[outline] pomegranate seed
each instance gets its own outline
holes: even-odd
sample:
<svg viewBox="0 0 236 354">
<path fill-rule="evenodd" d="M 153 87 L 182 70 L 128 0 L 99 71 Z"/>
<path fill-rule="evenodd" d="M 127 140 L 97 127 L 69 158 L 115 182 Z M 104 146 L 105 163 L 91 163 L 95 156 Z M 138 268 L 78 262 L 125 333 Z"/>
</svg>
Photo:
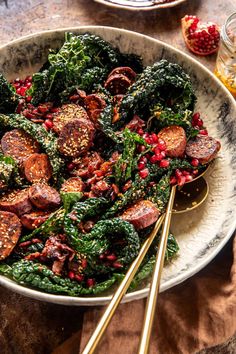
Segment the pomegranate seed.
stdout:
<svg viewBox="0 0 236 354">
<path fill-rule="evenodd" d="M 27 82 L 26 85 L 27 89 L 28 89 L 33 85 L 29 82 Z"/>
<path fill-rule="evenodd" d="M 21 87 L 19 87 L 16 91 L 17 94 L 21 95 Z"/>
<path fill-rule="evenodd" d="M 157 144 L 158 148 L 162 151 L 165 151 L 166 149 L 166 145 L 165 141 L 159 138 L 158 141 L 158 146 Z"/>
<path fill-rule="evenodd" d="M 184 185 L 186 181 L 186 177 L 182 175 L 183 176 L 181 176 L 177 178 L 177 182 L 178 186 L 180 186 Z"/>
<path fill-rule="evenodd" d="M 110 254 L 112 255 L 108 255 L 107 258 L 106 256 L 107 260 L 111 261 L 115 261 L 117 258 L 118 257 L 114 254 Z"/>
<path fill-rule="evenodd" d="M 86 268 L 87 266 L 87 260 L 86 259 L 82 259 L 81 264 L 82 268 Z"/>
<path fill-rule="evenodd" d="M 147 144 L 152 144 L 152 139 L 149 135 L 149 137 L 146 137 L 145 140 Z"/>
<path fill-rule="evenodd" d="M 30 102 L 32 100 L 32 96 L 27 96 L 26 98 L 26 102 Z"/>
<path fill-rule="evenodd" d="M 115 268 L 121 268 L 124 266 L 119 262 L 115 262 L 111 264 L 113 265 L 112 266 Z"/>
<path fill-rule="evenodd" d="M 177 180 L 175 176 L 171 176 L 170 180 L 170 184 L 173 185 L 175 185 L 177 182 Z"/>
<path fill-rule="evenodd" d="M 146 146 L 144 145 L 138 145 L 137 149 L 139 153 L 140 152 L 144 152 L 146 150 Z"/>
<path fill-rule="evenodd" d="M 152 181 L 150 182 L 149 183 L 149 187 L 151 187 L 157 184 L 153 181 Z"/>
<path fill-rule="evenodd" d="M 158 138 L 156 134 L 154 133 L 152 133 L 151 136 L 152 142 L 153 144 L 158 143 Z"/>
<path fill-rule="evenodd" d="M 25 96 L 26 90 L 27 92 L 27 87 L 21 87 L 20 90 L 20 94 L 21 96 Z"/>
<path fill-rule="evenodd" d="M 68 164 L 67 163 L 67 168 L 70 172 L 71 171 L 75 168 L 75 164 L 72 162 Z"/>
<path fill-rule="evenodd" d="M 75 277 L 75 273 L 73 271 L 69 271 L 68 276 L 72 281 Z"/>
<path fill-rule="evenodd" d="M 143 170 L 139 171 L 139 176 L 143 179 L 144 179 L 148 176 L 149 172 L 148 168 L 144 168 Z"/>
<path fill-rule="evenodd" d="M 183 170 L 182 173 L 185 177 L 186 176 L 190 175 L 190 172 L 185 170 Z"/>
<path fill-rule="evenodd" d="M 156 146 L 153 151 L 154 151 L 155 155 L 159 155 L 161 151 L 158 146 Z"/>
<path fill-rule="evenodd" d="M 197 170 L 193 170 L 192 173 L 194 176 L 198 175 L 199 171 L 196 169 Z"/>
<path fill-rule="evenodd" d="M 24 110 L 22 113 L 26 118 L 31 119 L 35 118 L 35 114 L 31 113 L 30 111 Z"/>
<path fill-rule="evenodd" d="M 161 161 L 163 158 L 162 154 L 160 153 L 161 154 L 156 154 L 155 156 L 157 161 Z"/>
<path fill-rule="evenodd" d="M 141 161 L 145 163 L 146 165 L 147 161 L 147 158 L 145 156 L 141 156 L 139 160 L 140 163 Z"/>
<path fill-rule="evenodd" d="M 46 114 L 45 118 L 46 118 L 50 120 L 54 119 L 53 118 L 53 115 L 51 114 Z"/>
<path fill-rule="evenodd" d="M 175 171 L 175 175 L 178 179 L 179 178 L 182 176 L 182 172 L 178 169 L 176 169 Z"/>
<path fill-rule="evenodd" d="M 74 280 L 78 280 L 76 281 L 80 282 L 84 280 L 84 275 L 80 274 L 76 274 L 74 278 L 76 279 Z"/>
<path fill-rule="evenodd" d="M 193 114 L 192 119 L 194 121 L 198 121 L 196 120 L 200 119 L 200 114 L 201 113 L 197 112 Z"/>
<path fill-rule="evenodd" d="M 103 260 L 104 258 L 105 260 L 106 256 L 105 254 L 101 254 L 100 256 L 99 254 L 99 259 Z"/>
<path fill-rule="evenodd" d="M 205 129 L 203 129 L 199 131 L 199 134 L 204 135 L 208 136 L 206 135 L 208 135 L 208 131 Z"/>
<path fill-rule="evenodd" d="M 137 135 L 138 133 L 141 137 L 144 133 L 144 132 L 142 128 L 140 128 L 137 130 Z"/>
<path fill-rule="evenodd" d="M 97 170 L 93 172 L 95 173 L 97 177 L 101 177 L 104 176 L 105 172 L 100 170 Z"/>
<path fill-rule="evenodd" d="M 93 287 L 95 284 L 95 279 L 91 278 L 88 278 L 86 282 L 88 287 Z"/>
<path fill-rule="evenodd" d="M 169 167 L 170 162 L 169 161 L 169 160 L 164 159 L 160 161 L 160 166 L 161 168 L 165 168 Z"/>
<path fill-rule="evenodd" d="M 16 109 L 16 113 L 20 113 L 24 105 L 24 103 L 22 102 L 20 102 L 17 107 Z"/>
<path fill-rule="evenodd" d="M 26 79 L 26 81 L 31 82 L 32 82 L 32 76 L 27 76 Z"/>
<path fill-rule="evenodd" d="M 191 160 L 191 164 L 193 167 L 197 167 L 199 164 L 199 160 L 195 158 Z"/>
<path fill-rule="evenodd" d="M 166 152 L 165 151 L 161 151 L 160 155 L 163 157 L 161 158 L 165 158 L 166 156 Z"/>
<path fill-rule="evenodd" d="M 37 111 L 38 109 L 38 112 L 42 113 L 46 113 L 48 110 L 49 109 L 45 106 L 42 105 L 38 106 Z"/>
<path fill-rule="evenodd" d="M 193 175 L 192 177 L 189 173 L 189 175 L 186 175 L 185 178 L 186 182 L 189 182 L 193 180 Z"/>
<path fill-rule="evenodd" d="M 49 129 L 50 130 L 53 126 L 53 122 L 52 121 L 47 119 L 47 121 L 46 119 L 44 123 L 48 130 Z"/>
<path fill-rule="evenodd" d="M 142 170 L 146 167 L 146 163 L 144 161 L 140 161 L 138 164 L 138 169 L 141 170 Z"/>
<path fill-rule="evenodd" d="M 159 157 L 156 155 L 154 155 L 150 157 L 150 162 L 153 164 L 157 162 L 158 160 L 159 162 Z"/>
</svg>

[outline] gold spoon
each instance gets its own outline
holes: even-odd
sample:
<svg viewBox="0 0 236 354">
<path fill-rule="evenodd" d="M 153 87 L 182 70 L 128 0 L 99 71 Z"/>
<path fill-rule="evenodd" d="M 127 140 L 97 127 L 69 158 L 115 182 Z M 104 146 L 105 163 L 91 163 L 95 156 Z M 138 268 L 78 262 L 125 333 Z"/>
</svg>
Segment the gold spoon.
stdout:
<svg viewBox="0 0 236 354">
<path fill-rule="evenodd" d="M 157 221 L 150 235 L 145 241 L 142 246 L 136 259 L 133 261 L 124 278 L 117 289 L 98 324 L 94 332 L 90 338 L 82 353 L 83 354 L 92 354 L 96 348 L 110 321 L 115 311 L 124 295 L 128 289 L 133 278 L 144 258 L 155 237 L 161 226 L 165 217 L 165 214 L 162 214 Z M 186 211 L 194 209 L 204 201 L 207 197 L 209 189 L 206 181 L 202 182 L 202 184 L 199 184 L 199 177 L 203 175 L 207 171 L 205 170 L 200 176 L 188 183 L 194 186 L 196 182 L 200 189 L 200 185 L 202 190 L 198 189 L 202 199 L 198 200 L 197 204 L 193 203 L 193 198 L 188 196 L 188 201 Z M 179 203 L 176 207 L 176 211 L 173 211 L 174 213 L 180 211 L 184 213 L 182 203 Z M 172 200 L 175 193 L 176 187 L 172 187 Z M 186 187 L 185 184 L 181 189 L 183 196 Z M 194 191 L 197 188 L 193 188 Z M 150 335 L 148 339 L 149 342 Z"/>
<path fill-rule="evenodd" d="M 207 169 L 193 181 L 196 183 L 188 183 L 176 193 L 176 186 L 172 186 L 170 196 L 165 215 L 164 222 L 156 256 L 156 260 L 153 272 L 152 279 L 150 286 L 149 295 L 147 300 L 143 325 L 139 346 L 138 354 L 147 354 L 148 352 L 151 333 L 154 318 L 157 299 L 159 291 L 161 276 L 163 268 L 166 248 L 172 213 L 183 213 L 194 209 L 204 202 L 209 192 L 209 186 L 202 176 L 206 171 Z"/>
</svg>

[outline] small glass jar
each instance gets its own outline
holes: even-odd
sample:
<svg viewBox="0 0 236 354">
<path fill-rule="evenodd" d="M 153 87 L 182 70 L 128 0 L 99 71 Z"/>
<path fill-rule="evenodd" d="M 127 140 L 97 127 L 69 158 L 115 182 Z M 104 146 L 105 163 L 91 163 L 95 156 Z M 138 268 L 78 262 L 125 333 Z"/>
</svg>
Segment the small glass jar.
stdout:
<svg viewBox="0 0 236 354">
<path fill-rule="evenodd" d="M 221 40 L 216 62 L 215 75 L 219 78 L 232 94 L 236 99 L 236 13 L 234 13 L 230 16 L 229 16 L 222 28 L 221 33 Z"/>
</svg>

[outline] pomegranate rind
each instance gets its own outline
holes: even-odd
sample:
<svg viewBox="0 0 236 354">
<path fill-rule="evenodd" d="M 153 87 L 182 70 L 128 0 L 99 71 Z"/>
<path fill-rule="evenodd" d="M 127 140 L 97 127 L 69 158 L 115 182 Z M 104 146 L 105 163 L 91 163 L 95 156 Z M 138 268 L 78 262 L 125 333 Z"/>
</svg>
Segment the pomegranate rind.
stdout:
<svg viewBox="0 0 236 354">
<path fill-rule="evenodd" d="M 218 25 L 212 22 L 205 23 L 200 21 L 196 16 L 191 16 L 185 15 L 181 20 L 182 33 L 187 47 L 191 52 L 200 56 L 205 56 L 213 54 L 217 52 L 219 47 L 220 35 L 220 29 Z M 197 29 L 190 34 L 189 30 L 191 26 Z M 193 37 L 197 34 L 199 38 L 199 43 L 196 43 L 198 39 L 190 37 Z M 211 34 L 209 31 L 210 28 L 216 29 Z M 202 47 L 196 47 L 196 44 L 201 45 Z M 202 37 L 205 33 L 206 39 Z M 203 47 L 203 44 L 209 47 Z M 195 27 L 193 25 L 195 21 Z M 214 37 L 213 35 L 214 32 Z"/>
</svg>

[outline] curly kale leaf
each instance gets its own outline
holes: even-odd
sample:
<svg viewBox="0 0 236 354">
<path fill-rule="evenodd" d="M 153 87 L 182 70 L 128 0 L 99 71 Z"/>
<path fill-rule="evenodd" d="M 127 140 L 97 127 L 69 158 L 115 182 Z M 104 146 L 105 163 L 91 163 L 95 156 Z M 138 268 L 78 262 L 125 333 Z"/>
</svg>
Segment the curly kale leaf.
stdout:
<svg viewBox="0 0 236 354">
<path fill-rule="evenodd" d="M 97 36 L 89 34 L 79 35 L 75 35 L 71 33 L 65 33 L 65 42 L 58 52 L 54 53 L 51 52 L 48 57 L 48 68 L 34 75 L 33 76 L 33 84 L 30 93 L 33 98 L 32 103 L 37 104 L 43 101 L 59 100 L 63 97 L 68 96 L 75 87 L 77 87 L 86 91 L 90 91 L 98 85 L 103 83 L 104 79 L 111 69 L 118 65 L 118 61 L 119 51 L 111 46 L 108 42 Z"/>
<path fill-rule="evenodd" d="M 131 178 L 132 173 L 137 167 L 137 160 L 135 152 L 138 143 L 139 144 L 147 146 L 147 153 L 148 149 L 148 145 L 145 140 L 145 139 L 136 133 L 132 132 L 127 128 L 126 127 L 122 133 L 123 143 L 123 149 L 122 154 L 119 159 L 115 165 L 114 171 L 114 175 L 116 182 L 116 184 L 120 185 L 121 183 L 125 183 L 127 180 Z"/>
<path fill-rule="evenodd" d="M 186 110 L 192 110 L 195 102 L 195 97 L 190 79 L 190 78 L 178 64 L 171 63 L 166 60 L 161 60 L 153 65 L 146 67 L 142 73 L 137 79 L 134 84 L 130 86 L 127 93 L 124 97 L 121 103 L 120 110 L 123 121 L 130 117 L 135 113 L 145 118 L 149 118 L 156 104 L 161 104 L 163 108 L 169 107 L 176 113 Z"/>
<path fill-rule="evenodd" d="M 15 111 L 16 107 L 18 104 L 20 96 L 16 93 L 15 88 L 8 82 L 4 76 L 0 73 L 0 113 L 12 113 Z"/>
<path fill-rule="evenodd" d="M 0 265 L 0 273 L 8 276 L 18 283 L 38 289 L 42 290 L 49 293 L 60 294 L 65 294 L 71 296 L 85 295 L 92 294 L 97 294 L 102 292 L 111 287 L 117 280 L 116 273 L 110 278 L 102 282 L 96 284 L 92 287 L 87 288 L 75 281 L 55 275 L 48 267 L 42 264 L 33 262 L 28 260 L 21 260 L 14 263 L 10 266 L 6 265 Z"/>
</svg>

